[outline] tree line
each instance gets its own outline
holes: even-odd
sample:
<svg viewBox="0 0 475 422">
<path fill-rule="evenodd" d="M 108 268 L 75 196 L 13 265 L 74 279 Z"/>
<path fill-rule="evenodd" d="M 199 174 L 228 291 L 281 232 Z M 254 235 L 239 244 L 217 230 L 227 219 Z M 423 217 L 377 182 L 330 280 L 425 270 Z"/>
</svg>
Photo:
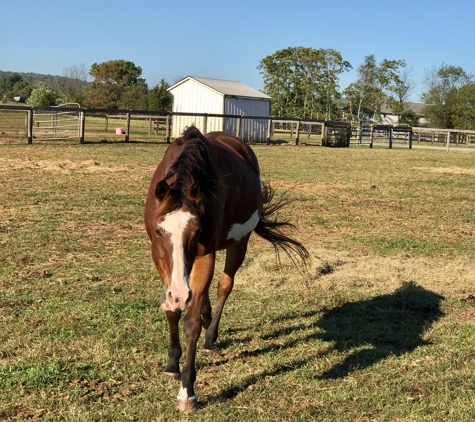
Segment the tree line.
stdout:
<svg viewBox="0 0 475 422">
<path fill-rule="evenodd" d="M 340 88 L 339 77 L 353 68 L 338 51 L 331 49 L 314 49 L 306 47 L 287 47 L 263 58 L 257 67 L 262 75 L 264 83 L 264 92 L 272 97 L 271 116 L 317 119 L 340 119 L 360 123 L 369 118 L 376 122 L 381 120 L 382 108 L 389 107 L 399 118 L 399 122 L 417 126 L 419 118 L 416 112 L 408 107 L 408 98 L 413 94 L 415 84 L 412 75 L 412 69 L 408 69 L 404 60 L 385 59 L 377 61 L 375 55 L 367 55 L 356 70 L 356 80 L 344 88 Z M 83 64 L 65 69 L 63 77 L 52 77 L 48 80 L 34 81 L 30 74 L 25 77 L 17 73 L 0 74 L 0 98 L 4 102 L 12 101 L 14 97 L 19 97 L 32 106 L 44 106 L 73 102 L 88 108 L 114 108 L 171 111 L 173 98 L 168 89 L 170 85 L 163 79 L 151 89 L 142 77 L 142 69 L 134 63 L 126 60 L 113 60 L 101 63 L 94 63 L 88 71 Z M 420 98 L 424 104 L 423 114 L 432 127 L 445 128 L 475 129 L 475 78 L 460 67 L 444 64 L 427 72 L 423 82 L 424 89 Z"/>
<path fill-rule="evenodd" d="M 340 91 L 339 75 L 352 69 L 352 65 L 343 59 L 338 51 L 331 49 L 314 49 L 303 47 L 289 47 L 275 52 L 261 60 L 258 67 L 264 79 L 264 91 L 273 98 L 271 114 L 277 116 L 320 119 L 343 119 L 356 123 L 362 123 L 366 118 L 378 123 L 382 118 L 382 109 L 389 107 L 394 115 L 398 116 L 399 122 L 419 126 L 419 115 L 408 106 L 408 100 L 416 87 L 412 75 L 412 69 L 408 69 L 404 60 L 394 60 L 384 59 L 378 62 L 374 55 L 368 55 L 356 70 L 356 80 Z M 431 126 L 441 128 L 475 129 L 475 83 L 473 75 L 466 72 L 460 67 L 443 64 L 439 68 L 428 71 L 423 82 L 424 90 L 420 98 L 424 104 L 423 112 L 424 116 Z"/>
<path fill-rule="evenodd" d="M 15 97 L 31 106 L 49 106 L 70 103 L 77 103 L 86 108 L 103 108 L 171 111 L 172 103 L 172 96 L 168 91 L 169 85 L 163 78 L 156 86 L 149 88 L 145 80 L 141 78 L 142 69 L 131 61 L 121 60 L 113 60 L 98 64 L 94 63 L 88 72 L 84 65 L 74 65 L 64 70 L 63 77 L 47 77 L 51 75 L 43 75 L 11 73 L 5 73 L 0 78 L 0 98 L 4 104 L 13 101 Z M 93 76 L 93 82 L 88 82 L 89 76 Z"/>
</svg>

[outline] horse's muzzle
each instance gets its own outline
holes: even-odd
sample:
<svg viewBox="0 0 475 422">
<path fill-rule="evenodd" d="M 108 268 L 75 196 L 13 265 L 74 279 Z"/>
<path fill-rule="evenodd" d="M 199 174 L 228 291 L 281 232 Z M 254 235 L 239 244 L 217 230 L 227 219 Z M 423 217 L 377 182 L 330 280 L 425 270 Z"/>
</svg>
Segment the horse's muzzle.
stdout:
<svg viewBox="0 0 475 422">
<path fill-rule="evenodd" d="M 166 311 L 176 312 L 185 310 L 187 306 L 191 300 L 192 296 L 191 290 L 187 287 L 178 288 L 174 286 L 169 286 L 168 289 L 164 289 L 161 299 L 161 304 L 162 308 Z"/>
</svg>

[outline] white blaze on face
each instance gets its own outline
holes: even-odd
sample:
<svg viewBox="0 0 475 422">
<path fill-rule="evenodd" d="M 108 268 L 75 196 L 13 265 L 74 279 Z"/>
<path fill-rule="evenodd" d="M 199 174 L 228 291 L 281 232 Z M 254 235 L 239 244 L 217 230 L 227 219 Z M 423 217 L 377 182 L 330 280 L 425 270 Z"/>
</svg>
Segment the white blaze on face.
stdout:
<svg viewBox="0 0 475 422">
<path fill-rule="evenodd" d="M 188 276 L 186 268 L 186 258 L 184 254 L 183 239 L 183 234 L 189 222 L 194 217 L 190 212 L 178 210 L 179 211 L 174 211 L 166 215 L 165 219 L 159 224 L 160 228 L 170 235 L 170 240 L 172 244 L 172 254 L 173 266 L 171 278 L 171 286 L 178 282 L 178 286 L 184 282 L 186 283 L 186 287 L 188 287 Z"/>
<path fill-rule="evenodd" d="M 259 214 L 257 210 L 252 214 L 249 220 L 242 224 L 237 223 L 232 225 L 227 235 L 227 240 L 233 239 L 238 241 L 253 231 L 257 225 L 259 221 Z"/>
</svg>

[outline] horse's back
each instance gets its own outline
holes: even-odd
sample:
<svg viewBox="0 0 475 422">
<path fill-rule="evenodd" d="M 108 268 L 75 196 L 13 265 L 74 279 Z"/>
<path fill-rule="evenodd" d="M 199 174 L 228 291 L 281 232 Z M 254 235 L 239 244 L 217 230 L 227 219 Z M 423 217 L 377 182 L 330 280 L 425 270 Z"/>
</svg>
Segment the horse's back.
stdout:
<svg viewBox="0 0 475 422">
<path fill-rule="evenodd" d="M 239 138 L 224 132 L 208 132 L 205 136 L 216 148 L 228 151 L 243 159 L 254 171 L 258 178 L 259 176 L 259 167 L 258 163 L 257 158 L 251 148 L 244 141 Z"/>
</svg>

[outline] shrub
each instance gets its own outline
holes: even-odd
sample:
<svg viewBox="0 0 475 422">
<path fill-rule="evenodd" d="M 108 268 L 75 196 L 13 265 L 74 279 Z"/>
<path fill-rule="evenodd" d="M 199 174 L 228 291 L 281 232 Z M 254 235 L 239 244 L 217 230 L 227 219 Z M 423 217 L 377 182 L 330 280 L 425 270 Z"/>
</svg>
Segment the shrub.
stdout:
<svg viewBox="0 0 475 422">
<path fill-rule="evenodd" d="M 34 107 L 43 107 L 56 105 L 57 95 L 55 91 L 42 83 L 38 85 L 35 89 L 33 89 L 30 96 L 27 101 L 27 104 Z"/>
</svg>

